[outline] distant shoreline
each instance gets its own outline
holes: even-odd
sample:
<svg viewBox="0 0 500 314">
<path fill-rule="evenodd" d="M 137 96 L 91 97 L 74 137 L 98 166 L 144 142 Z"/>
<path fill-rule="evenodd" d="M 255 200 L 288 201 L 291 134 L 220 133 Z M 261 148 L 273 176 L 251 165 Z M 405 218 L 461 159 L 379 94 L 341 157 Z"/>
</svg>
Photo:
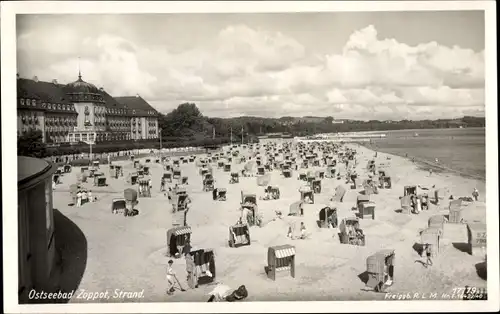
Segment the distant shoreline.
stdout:
<svg viewBox="0 0 500 314">
<path fill-rule="evenodd" d="M 453 169 L 442 164 L 435 163 L 425 159 L 410 155 L 406 156 L 400 153 L 391 152 L 382 148 L 375 147 L 369 143 L 359 143 L 357 144 L 376 152 L 381 152 L 385 154 L 401 157 L 411 162 L 414 157 L 415 163 L 419 169 L 426 171 L 431 170 L 438 173 L 446 173 L 455 174 L 465 178 L 475 179 L 481 181 L 486 182 L 486 178 L 482 176 L 468 173 L 461 171 Z"/>
</svg>

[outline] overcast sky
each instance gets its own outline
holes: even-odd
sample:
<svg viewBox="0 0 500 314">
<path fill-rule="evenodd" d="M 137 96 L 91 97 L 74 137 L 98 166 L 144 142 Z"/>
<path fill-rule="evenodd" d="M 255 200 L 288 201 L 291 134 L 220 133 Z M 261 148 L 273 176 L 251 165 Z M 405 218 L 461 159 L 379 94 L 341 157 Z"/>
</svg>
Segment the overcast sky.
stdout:
<svg viewBox="0 0 500 314">
<path fill-rule="evenodd" d="M 57 79 L 61 84 L 77 80 L 79 61 L 84 80 L 105 88 L 112 96 L 140 95 L 161 112 L 168 112 L 182 102 L 195 102 L 204 115 L 224 117 L 246 115 L 273 117 L 313 115 L 366 120 L 371 119 L 414 119 L 459 117 L 465 115 L 484 115 L 484 15 L 482 11 L 457 11 L 451 12 L 284 13 L 274 14 L 157 14 L 121 15 L 17 15 L 18 71 L 21 77 L 31 78 L 36 75 L 41 80 Z"/>
</svg>

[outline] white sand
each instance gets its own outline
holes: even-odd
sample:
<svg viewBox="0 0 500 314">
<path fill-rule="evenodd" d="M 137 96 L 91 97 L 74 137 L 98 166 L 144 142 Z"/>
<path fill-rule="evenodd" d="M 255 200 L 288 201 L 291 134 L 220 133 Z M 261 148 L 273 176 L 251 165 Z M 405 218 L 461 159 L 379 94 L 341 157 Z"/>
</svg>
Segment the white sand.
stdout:
<svg viewBox="0 0 500 314">
<path fill-rule="evenodd" d="M 189 176 L 188 192 L 192 200 L 187 220 L 192 229 L 192 243 L 194 248 L 214 248 L 218 280 L 235 289 L 243 283 L 249 292 L 248 301 L 267 300 L 360 300 L 384 299 L 384 295 L 364 290 L 366 285 L 357 277 L 366 270 L 366 257 L 382 248 L 396 249 L 395 283 L 387 291 L 405 293 L 410 292 L 451 293 L 452 289 L 466 285 L 485 286 L 486 282 L 476 274 L 475 264 L 482 262 L 483 258 L 470 255 L 455 248 L 452 243 L 467 242 L 466 225 L 445 225 L 441 253 L 434 261 L 434 266 L 426 269 L 414 260 L 421 259 L 411 246 L 419 240 L 418 231 L 425 228 L 429 217 L 438 213 L 447 214 L 447 199 L 438 207 L 434 206 L 419 215 L 397 214 L 404 185 L 448 187 L 454 196 L 470 196 L 474 186 L 480 191 L 480 200 L 464 210 L 464 219 L 485 222 L 485 183 L 448 174 L 435 174 L 429 175 L 404 158 L 378 153 L 377 162 L 391 163 L 390 172 L 393 178 L 393 187 L 371 197 L 376 204 L 375 220 L 361 220 L 361 227 L 366 235 L 366 247 L 360 247 L 340 244 L 336 229 L 319 229 L 316 223 L 317 213 L 329 200 L 338 184 L 344 184 L 344 180 L 322 179 L 323 192 L 315 197 L 315 205 L 305 205 L 305 217 L 286 217 L 282 220 L 272 221 L 263 227 L 250 227 L 252 245 L 239 248 L 228 248 L 228 227 L 236 222 L 239 216 L 240 190 L 247 190 L 263 196 L 263 187 L 257 187 L 256 178 L 240 178 L 239 184 L 229 184 L 230 173 L 214 167 L 215 186 L 227 188 L 227 202 L 212 201 L 212 192 L 202 192 L 202 180 L 195 163 L 181 164 L 182 176 Z M 140 198 L 138 207 L 140 214 L 134 218 L 111 214 L 111 199 L 123 196 L 123 190 L 131 186 L 126 181 L 127 174 L 133 170 L 132 162 L 115 162 L 124 166 L 124 177 L 110 180 L 108 166 L 100 166 L 110 186 L 104 187 L 92 187 L 92 181 L 86 184 L 99 199 L 97 203 L 85 204 L 82 208 L 70 207 L 69 185 L 75 183 L 79 168 L 74 168 L 72 173 L 64 175 L 54 194 L 54 206 L 76 224 L 86 236 L 88 249 L 86 269 L 79 287 L 94 292 L 118 289 L 137 291 L 144 289 L 144 299 L 121 299 L 97 300 L 104 302 L 207 301 L 206 294 L 214 288 L 210 284 L 184 292 L 177 291 L 173 296 L 166 296 L 165 264 L 170 259 L 166 257 L 166 232 L 171 226 L 171 206 L 166 196 L 159 192 L 159 184 L 163 171 L 160 164 L 150 163 L 153 182 L 152 198 Z M 274 210 L 279 210 L 287 216 L 290 204 L 300 199 L 298 189 L 304 182 L 297 180 L 298 171 L 294 171 L 291 179 L 282 178 L 277 170 L 271 174 L 271 184 L 281 187 L 281 200 L 257 202 L 266 223 L 275 216 Z M 267 247 L 287 243 L 296 246 L 296 279 L 289 276 L 278 277 L 276 281 L 267 278 L 263 268 L 267 263 Z M 344 218 L 354 216 L 353 207 L 360 189 L 352 190 L 346 185 L 344 203 L 338 204 L 339 222 Z M 304 221 L 311 236 L 309 240 L 291 240 L 286 237 L 288 221 Z M 364 178 L 366 162 L 375 155 L 365 147 L 357 147 L 359 163 L 357 171 Z M 187 288 L 184 258 L 174 260 L 174 268 L 183 286 Z M 242 169 L 244 165 L 233 162 L 232 171 Z M 72 302 L 83 302 L 73 297 Z M 344 167 L 340 165 L 341 172 L 345 173 Z"/>
</svg>

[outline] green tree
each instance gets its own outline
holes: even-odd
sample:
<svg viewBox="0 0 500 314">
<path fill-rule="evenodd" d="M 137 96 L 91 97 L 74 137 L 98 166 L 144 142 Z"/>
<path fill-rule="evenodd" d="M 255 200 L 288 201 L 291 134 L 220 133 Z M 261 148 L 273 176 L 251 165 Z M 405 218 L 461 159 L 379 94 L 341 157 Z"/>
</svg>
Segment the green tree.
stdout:
<svg viewBox="0 0 500 314">
<path fill-rule="evenodd" d="M 43 142 L 43 133 L 39 130 L 30 130 L 18 137 L 18 156 L 25 156 L 38 158 L 42 158 L 46 156 L 46 146 Z"/>
</svg>

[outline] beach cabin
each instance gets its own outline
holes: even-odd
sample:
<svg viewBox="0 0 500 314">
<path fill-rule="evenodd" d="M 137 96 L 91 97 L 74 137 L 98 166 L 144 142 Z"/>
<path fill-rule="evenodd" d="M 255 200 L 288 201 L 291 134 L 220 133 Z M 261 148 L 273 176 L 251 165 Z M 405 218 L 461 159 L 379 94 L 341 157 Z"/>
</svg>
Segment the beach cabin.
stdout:
<svg viewBox="0 0 500 314">
<path fill-rule="evenodd" d="M 307 181 L 307 174 L 302 172 L 303 173 L 299 173 L 298 180 Z"/>
<path fill-rule="evenodd" d="M 367 202 L 362 202 L 358 204 L 359 218 L 363 219 L 372 217 L 371 218 L 373 221 L 375 218 L 375 206 L 376 208 L 375 202 L 369 201 Z"/>
<path fill-rule="evenodd" d="M 348 244 L 352 245 L 365 246 L 365 236 L 362 229 L 360 228 L 359 219 L 355 217 L 351 217 L 347 218 L 343 218 L 339 226 L 339 236 L 341 244 Z"/>
<path fill-rule="evenodd" d="M 335 202 L 343 202 L 343 199 L 345 195 L 346 191 L 344 187 L 340 185 L 338 185 L 335 189 L 335 193 L 331 200 Z"/>
<path fill-rule="evenodd" d="M 232 172 L 231 174 L 229 183 L 232 184 L 240 183 L 239 182 L 239 174 L 236 172 Z"/>
<path fill-rule="evenodd" d="M 468 241 L 469 251 L 470 255 L 478 256 L 482 256 L 486 255 L 487 250 L 486 229 L 486 224 L 484 223 L 472 222 L 467 224 Z"/>
<path fill-rule="evenodd" d="M 409 195 L 405 196 L 403 196 L 400 201 L 401 203 L 401 212 L 406 214 L 410 214 L 412 212 L 413 204 L 412 206 L 411 196 Z"/>
<path fill-rule="evenodd" d="M 174 169 L 173 172 L 173 179 L 180 180 L 181 178 L 181 170 L 179 169 Z"/>
<path fill-rule="evenodd" d="M 449 208 L 449 217 L 448 222 L 458 224 L 463 222 L 462 212 L 463 210 L 462 206 L 462 202 L 461 198 L 456 200 L 450 201 Z"/>
<path fill-rule="evenodd" d="M 357 195 L 356 206 L 357 209 L 359 210 L 361 204 L 364 203 L 369 202 L 370 200 L 370 196 L 368 195 Z"/>
<path fill-rule="evenodd" d="M 315 194 L 317 194 L 321 193 L 322 188 L 321 184 L 321 180 L 317 179 L 316 179 L 312 181 L 312 189 Z"/>
<path fill-rule="evenodd" d="M 191 251 L 189 254 L 193 256 L 197 281 L 197 285 L 209 284 L 215 281 L 216 277 L 215 255 L 213 249 L 198 249 L 200 250 Z"/>
<path fill-rule="evenodd" d="M 336 228 L 338 225 L 337 209 L 326 206 L 326 207 L 321 208 L 318 215 L 318 222 L 317 220 L 318 227 L 323 228 Z"/>
<path fill-rule="evenodd" d="M 391 249 L 384 249 L 386 250 L 381 250 L 370 256 L 366 260 L 368 279 L 365 286 L 372 288 L 376 292 L 384 292 L 389 287 L 393 285 L 394 278 L 395 254 L 395 250 Z"/>
<path fill-rule="evenodd" d="M 260 186 L 266 186 L 270 183 L 271 179 L 270 173 L 265 175 L 256 177 L 257 185 Z"/>
<path fill-rule="evenodd" d="M 103 173 L 95 173 L 94 176 L 94 186 L 98 186 L 99 187 L 108 185 L 106 183 L 106 178 Z"/>
<path fill-rule="evenodd" d="M 229 247 L 233 248 L 237 248 L 242 246 L 246 246 L 251 244 L 250 234 L 250 230 L 248 224 L 236 224 L 234 225 L 229 227 L 229 239 L 228 241 Z"/>
<path fill-rule="evenodd" d="M 302 201 L 295 201 L 297 202 L 292 203 L 289 208 L 289 212 L 288 216 L 302 216 L 304 215 L 304 211 L 303 206 L 304 202 Z"/>
<path fill-rule="evenodd" d="M 443 233 L 444 229 L 445 218 L 444 215 L 434 215 L 430 217 L 428 221 L 428 227 L 431 228 L 436 228 L 441 230 L 441 233 Z"/>
<path fill-rule="evenodd" d="M 163 181 L 167 182 L 171 183 L 172 181 L 172 173 L 170 172 L 165 172 L 167 173 L 163 173 L 162 180 L 165 180 Z"/>
<path fill-rule="evenodd" d="M 300 196 L 300 200 L 303 202 L 311 204 L 314 204 L 314 194 L 312 189 L 308 186 L 303 186 L 299 188 Z"/>
<path fill-rule="evenodd" d="M 134 208 L 138 203 L 138 194 L 136 190 L 128 188 L 124 190 L 124 198 L 126 202 L 126 208 L 124 212 L 124 216 L 134 216 L 138 215 L 139 211 Z"/>
<path fill-rule="evenodd" d="M 431 257 L 437 257 L 439 254 L 441 248 L 442 230 L 438 228 L 433 227 L 429 227 L 429 228 L 423 230 L 420 235 L 421 237 L 421 244 L 423 245 L 428 244 L 431 252 Z"/>
<path fill-rule="evenodd" d="M 417 195 L 417 186 L 413 185 L 411 186 L 404 186 L 404 192 L 403 196 L 412 195 Z"/>
<path fill-rule="evenodd" d="M 123 198 L 114 198 L 112 199 L 111 210 L 112 208 L 111 212 L 114 214 L 120 214 L 125 212 L 126 208 L 126 200 Z"/>
<path fill-rule="evenodd" d="M 289 273 L 291 277 L 295 278 L 295 258 L 296 252 L 294 246 L 286 244 L 287 245 L 283 245 L 273 246 L 268 248 L 268 264 L 265 268 L 265 272 L 269 279 L 276 280 L 277 275 L 283 274 L 288 275 Z"/>
<path fill-rule="evenodd" d="M 167 231 L 167 255 L 171 257 L 179 258 L 182 252 L 185 245 L 190 241 L 192 232 L 191 228 L 187 226 L 182 226 L 178 227 L 172 228 Z"/>
</svg>

